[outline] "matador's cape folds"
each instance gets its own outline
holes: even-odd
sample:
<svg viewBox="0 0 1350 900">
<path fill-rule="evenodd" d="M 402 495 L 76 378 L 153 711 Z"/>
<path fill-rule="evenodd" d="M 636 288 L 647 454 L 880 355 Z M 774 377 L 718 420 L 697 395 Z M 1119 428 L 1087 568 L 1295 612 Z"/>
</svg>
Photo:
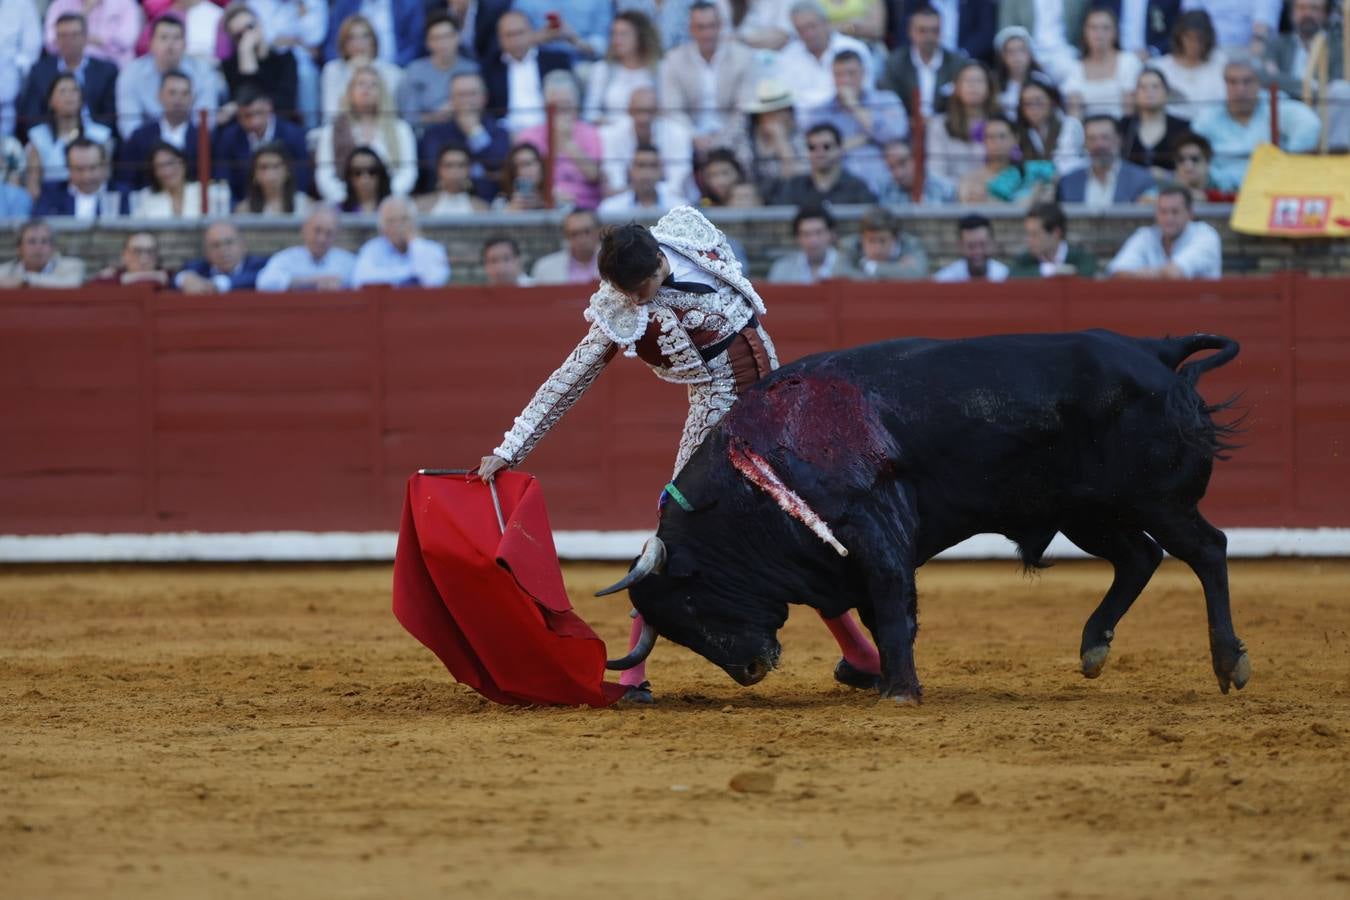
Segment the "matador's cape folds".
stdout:
<svg viewBox="0 0 1350 900">
<path fill-rule="evenodd" d="M 540 487 L 532 475 L 504 470 L 495 477 L 506 530 L 500 531 L 487 486 L 466 477 L 415 475 L 409 480 L 394 569 L 393 612 L 406 629 L 436 654 L 456 679 L 498 703 L 608 706 L 624 694 L 623 686 L 604 682 L 606 656 L 605 645 L 573 611 L 565 592 Z"/>
</svg>

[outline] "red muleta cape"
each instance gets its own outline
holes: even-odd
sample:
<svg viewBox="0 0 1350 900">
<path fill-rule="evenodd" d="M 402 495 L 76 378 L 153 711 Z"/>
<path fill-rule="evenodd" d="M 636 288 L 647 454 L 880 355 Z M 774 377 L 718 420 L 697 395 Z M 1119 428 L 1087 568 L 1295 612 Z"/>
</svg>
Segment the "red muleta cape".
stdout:
<svg viewBox="0 0 1350 900">
<path fill-rule="evenodd" d="M 495 480 L 506 531 L 500 531 L 488 487 L 472 476 L 415 474 L 409 479 L 394 569 L 393 612 L 403 626 L 438 657 L 457 680 L 498 703 L 608 706 L 623 695 L 625 687 L 604 681 L 606 646 L 572 609 L 564 588 L 542 492 L 533 475 L 505 470 Z"/>
</svg>

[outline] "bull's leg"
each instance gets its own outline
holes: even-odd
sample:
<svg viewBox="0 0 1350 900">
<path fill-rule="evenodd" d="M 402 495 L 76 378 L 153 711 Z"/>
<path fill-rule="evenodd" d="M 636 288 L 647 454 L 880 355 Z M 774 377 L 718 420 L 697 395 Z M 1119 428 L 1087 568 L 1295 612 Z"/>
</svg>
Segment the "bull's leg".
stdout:
<svg viewBox="0 0 1350 900">
<path fill-rule="evenodd" d="M 1244 645 L 1235 634 L 1231 618 L 1226 552 L 1226 537 L 1223 532 L 1211 525 L 1195 508 L 1163 516 L 1147 523 L 1147 530 L 1167 552 L 1188 564 L 1198 576 L 1204 590 L 1213 666 L 1221 691 L 1226 694 L 1231 686 L 1243 689 L 1250 676 L 1250 663 Z"/>
<path fill-rule="evenodd" d="M 879 688 L 882 697 L 901 703 L 918 704 L 922 691 L 917 674 L 913 649 L 917 626 L 916 614 L 917 602 L 913 569 L 907 566 L 903 568 L 888 567 L 869 576 L 869 590 L 875 622 L 874 632 L 881 658 L 881 676 Z"/>
<path fill-rule="evenodd" d="M 1064 534 L 1085 552 L 1106 560 L 1114 566 L 1114 579 L 1103 599 L 1086 622 L 1080 646 L 1081 671 L 1088 679 L 1097 677 L 1105 665 L 1116 625 L 1140 594 L 1161 562 L 1163 555 L 1161 548 L 1142 531 L 1102 528 L 1084 524 L 1065 529 Z"/>
</svg>

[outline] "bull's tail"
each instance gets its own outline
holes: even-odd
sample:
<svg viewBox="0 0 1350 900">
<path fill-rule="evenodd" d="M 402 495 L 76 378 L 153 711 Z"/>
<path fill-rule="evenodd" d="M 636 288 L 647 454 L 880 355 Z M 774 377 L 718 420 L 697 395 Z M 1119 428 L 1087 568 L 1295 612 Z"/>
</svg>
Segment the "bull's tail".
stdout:
<svg viewBox="0 0 1350 900">
<path fill-rule="evenodd" d="M 1240 346 L 1238 342 L 1224 336 L 1202 333 L 1198 333 L 1185 337 L 1165 341 L 1165 348 L 1160 355 L 1164 363 L 1178 372 L 1179 376 L 1191 386 L 1195 386 L 1200 376 L 1231 361 L 1239 352 Z M 1220 351 L 1197 361 L 1187 363 L 1178 369 L 1178 365 L 1190 356 L 1204 350 Z"/>
<path fill-rule="evenodd" d="M 1220 335 L 1197 333 L 1187 337 L 1168 340 L 1160 354 L 1162 361 L 1178 372 L 1181 390 L 1173 390 L 1167 399 L 1177 422 L 1183 423 L 1182 434 L 1217 459 L 1227 459 L 1229 453 L 1241 447 L 1234 439 L 1244 430 L 1245 412 L 1226 422 L 1214 422 L 1214 415 L 1233 410 L 1241 399 L 1240 393 L 1215 404 L 1205 404 L 1195 389 L 1201 375 L 1230 361 L 1239 353 L 1239 342 Z M 1213 355 L 1177 367 L 1185 358 L 1204 350 L 1217 350 Z"/>
</svg>

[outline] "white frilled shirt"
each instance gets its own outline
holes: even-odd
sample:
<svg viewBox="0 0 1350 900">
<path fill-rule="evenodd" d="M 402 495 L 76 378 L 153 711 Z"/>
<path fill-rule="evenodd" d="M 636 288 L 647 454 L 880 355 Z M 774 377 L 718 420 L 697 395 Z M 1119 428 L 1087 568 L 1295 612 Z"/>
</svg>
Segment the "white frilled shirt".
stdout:
<svg viewBox="0 0 1350 900">
<path fill-rule="evenodd" d="M 714 289 L 707 294 L 662 287 L 648 304 L 638 305 L 606 281 L 592 297 L 583 317 L 591 324 L 586 335 L 552 375 L 542 384 L 493 453 L 512 464 L 519 464 L 559 419 L 579 399 L 621 349 L 625 357 L 642 357 L 659 379 L 687 386 L 690 406 L 673 470 L 678 473 L 707 435 L 737 399 L 735 378 L 726 348 L 706 359 L 691 333 L 699 334 L 708 348 L 753 326 L 769 357 L 770 368 L 778 367 L 772 343 L 755 316 L 766 312 L 763 302 L 744 274 L 725 236 L 693 207 L 680 206 L 663 216 L 651 231 L 671 265 L 673 281 L 699 283 Z"/>
</svg>

